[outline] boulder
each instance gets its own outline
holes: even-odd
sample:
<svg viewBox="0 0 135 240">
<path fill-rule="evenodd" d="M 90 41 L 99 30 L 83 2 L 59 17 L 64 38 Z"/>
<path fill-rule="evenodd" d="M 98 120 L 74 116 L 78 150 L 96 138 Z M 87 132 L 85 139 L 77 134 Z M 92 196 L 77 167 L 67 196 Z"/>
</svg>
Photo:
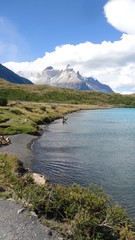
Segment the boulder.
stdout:
<svg viewBox="0 0 135 240">
<path fill-rule="evenodd" d="M 40 185 L 44 185 L 46 183 L 46 179 L 45 176 L 42 175 L 37 173 L 33 173 L 33 178 L 35 183 Z"/>
</svg>

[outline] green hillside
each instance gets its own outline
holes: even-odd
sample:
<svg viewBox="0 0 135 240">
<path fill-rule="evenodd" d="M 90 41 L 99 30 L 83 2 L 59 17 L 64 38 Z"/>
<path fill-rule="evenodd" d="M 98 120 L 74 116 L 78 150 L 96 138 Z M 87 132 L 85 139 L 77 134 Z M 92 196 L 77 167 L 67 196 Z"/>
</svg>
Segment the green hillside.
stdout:
<svg viewBox="0 0 135 240">
<path fill-rule="evenodd" d="M 80 91 L 69 89 L 63 89 L 54 87 L 34 85 L 16 85 L 8 82 L 0 78 L 0 135 L 7 135 L 21 133 L 38 134 L 40 130 L 38 124 L 44 124 L 49 123 L 55 119 L 60 118 L 64 115 L 70 112 L 86 109 L 98 109 L 114 107 L 135 107 L 135 99 L 134 95 L 129 95 L 125 96 L 118 94 L 109 94 L 101 93 L 86 91 Z M 3 106 L 3 102 L 8 103 Z"/>
<path fill-rule="evenodd" d="M 88 104 L 101 105 L 99 106 L 109 105 L 121 107 L 135 107 L 135 99 L 134 95 L 123 95 L 112 93 L 114 94 L 108 94 L 96 92 L 84 91 L 79 90 L 65 89 L 47 86 L 35 85 L 18 85 L 10 83 L 2 79 L 0 79 L 0 96 L 8 99 L 9 100 L 31 101 L 37 102 L 41 102 L 52 103 L 52 102 L 59 103 L 81 104 Z"/>
<path fill-rule="evenodd" d="M 102 106 L 91 105 L 81 104 L 70 104 L 70 96 L 68 96 L 68 92 L 70 93 L 70 89 L 69 91 L 49 87 L 35 86 L 31 88 L 27 85 L 15 85 L 8 82 L 2 79 L 0 81 L 0 104 L 1 102 L 0 111 L 0 135 L 7 135 L 20 133 L 39 134 L 40 130 L 41 130 L 38 125 L 41 124 L 47 124 L 55 119 L 60 118 L 64 115 L 70 112 L 76 111 L 84 109 L 89 109 L 102 108 Z M 3 106 L 3 99 L 8 99 L 8 103 Z M 73 91 L 71 91 L 72 95 L 73 100 Z M 63 94 L 67 91 L 67 95 Z M 79 95 L 78 97 L 78 103 L 79 101 Z M 77 93 L 76 96 L 77 99 Z"/>
</svg>

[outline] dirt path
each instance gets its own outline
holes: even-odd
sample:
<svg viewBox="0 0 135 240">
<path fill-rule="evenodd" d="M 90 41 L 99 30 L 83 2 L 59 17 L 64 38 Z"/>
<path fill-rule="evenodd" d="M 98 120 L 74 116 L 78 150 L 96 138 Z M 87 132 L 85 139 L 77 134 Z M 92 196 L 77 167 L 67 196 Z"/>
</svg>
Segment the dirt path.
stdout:
<svg viewBox="0 0 135 240">
<path fill-rule="evenodd" d="M 37 217 L 34 213 L 29 212 L 20 205 L 15 203 L 14 201 L 8 200 L 4 200 L 0 199 L 0 240 L 59 240 L 63 238 L 61 238 L 56 236 L 54 232 L 51 232 L 48 228 L 43 226 L 39 221 Z"/>
</svg>

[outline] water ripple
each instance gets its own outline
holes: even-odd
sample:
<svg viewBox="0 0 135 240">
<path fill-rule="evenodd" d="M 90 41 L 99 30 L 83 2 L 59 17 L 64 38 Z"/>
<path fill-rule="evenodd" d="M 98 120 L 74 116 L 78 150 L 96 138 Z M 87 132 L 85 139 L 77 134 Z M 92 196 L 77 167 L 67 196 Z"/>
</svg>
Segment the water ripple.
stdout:
<svg viewBox="0 0 135 240">
<path fill-rule="evenodd" d="M 135 161 L 135 109 L 112 109 L 110 110 L 82 111 L 75 113 L 69 115 L 67 124 L 63 125 L 61 120 L 54 121 L 54 124 L 49 125 L 43 135 L 32 145 L 35 152 L 35 157 L 33 160 L 33 170 L 34 170 L 46 175 L 51 181 L 68 185 L 75 182 L 87 187 L 91 181 L 99 186 L 102 185 L 107 193 L 111 195 L 113 201 L 119 201 L 122 206 L 126 207 L 130 215 L 135 219 Z"/>
</svg>

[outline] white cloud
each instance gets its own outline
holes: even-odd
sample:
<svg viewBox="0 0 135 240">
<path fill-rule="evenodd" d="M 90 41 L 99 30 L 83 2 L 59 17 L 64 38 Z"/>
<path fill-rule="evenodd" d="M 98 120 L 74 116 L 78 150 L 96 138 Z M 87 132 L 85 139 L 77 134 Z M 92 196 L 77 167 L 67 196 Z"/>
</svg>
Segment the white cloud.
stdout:
<svg viewBox="0 0 135 240">
<path fill-rule="evenodd" d="M 123 34 L 121 40 L 113 42 L 107 42 L 105 41 L 100 44 L 94 44 L 90 42 L 83 43 L 76 45 L 69 45 L 69 44 L 56 47 L 55 51 L 50 53 L 47 52 L 43 58 L 38 59 L 33 62 L 29 62 L 15 63 L 11 62 L 4 64 L 15 72 L 22 71 L 35 71 L 40 72 L 48 66 L 53 66 L 54 68 L 61 69 L 65 68 L 68 63 L 77 71 L 78 69 L 82 75 L 89 76 L 93 76 L 103 83 L 110 85 L 115 91 L 122 92 L 128 91 L 133 92 L 135 91 L 135 35 L 131 35 Z"/>
<path fill-rule="evenodd" d="M 114 27 L 120 31 L 123 32 L 130 34 L 135 34 L 135 0 L 109 0 L 107 4 L 104 7 L 105 16 L 106 16 L 108 22 Z"/>
<path fill-rule="evenodd" d="M 68 44 L 56 47 L 55 51 L 51 52 L 47 52 L 44 57 L 38 59 L 33 62 L 29 62 L 15 63 L 13 62 L 4 64 L 15 72 L 22 71 L 27 72 L 28 77 L 30 71 L 40 72 L 48 66 L 52 66 L 57 69 L 61 69 L 65 68 L 68 63 L 77 71 L 79 70 L 82 75 L 89 76 L 93 76 L 97 78 L 100 82 L 105 83 L 112 87 L 114 91 L 119 92 L 131 92 L 135 92 L 135 13 L 135 0 L 109 0 L 107 4 L 104 7 L 104 11 L 108 22 L 113 26 L 123 32 L 125 32 L 128 34 L 123 34 L 119 41 L 109 42 L 104 41 L 100 44 L 94 44 L 90 42 L 81 43 L 77 45 L 72 45 Z"/>
</svg>

